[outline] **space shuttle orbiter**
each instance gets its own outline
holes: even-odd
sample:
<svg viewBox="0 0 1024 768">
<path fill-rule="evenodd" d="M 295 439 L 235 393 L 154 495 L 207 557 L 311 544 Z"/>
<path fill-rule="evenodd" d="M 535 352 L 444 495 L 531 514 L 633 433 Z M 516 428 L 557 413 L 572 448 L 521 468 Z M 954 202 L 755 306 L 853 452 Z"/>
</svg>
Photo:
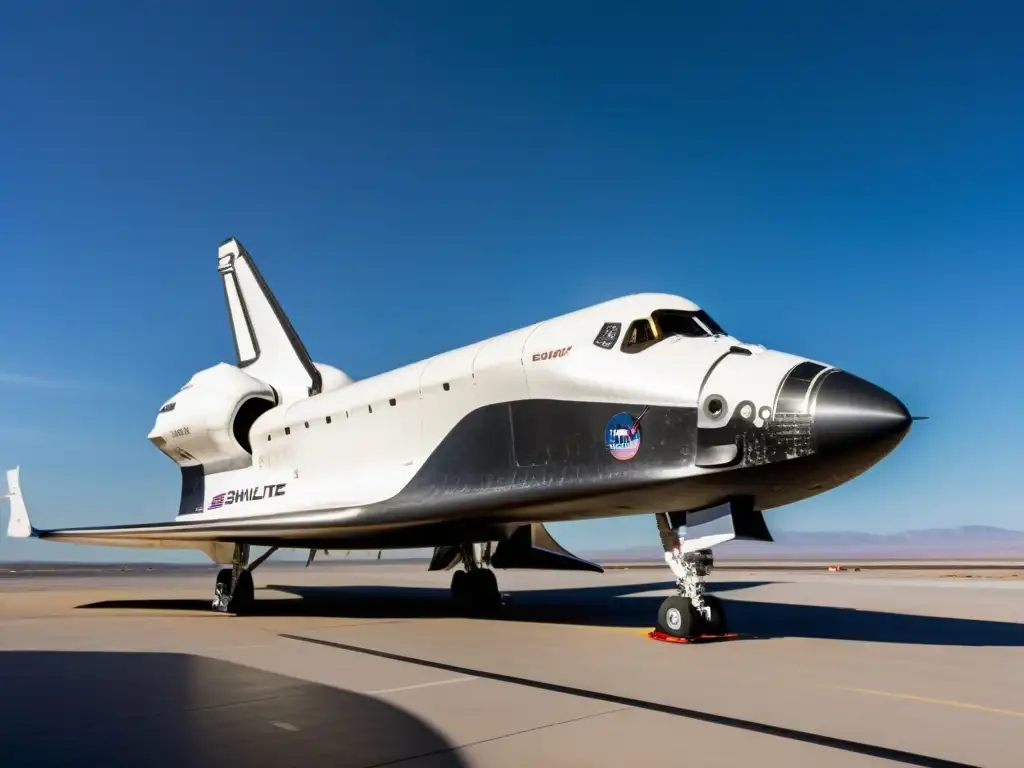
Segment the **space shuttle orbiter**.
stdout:
<svg viewBox="0 0 1024 768">
<path fill-rule="evenodd" d="M 547 522 L 629 515 L 653 515 L 680 593 L 664 601 L 658 628 L 678 637 L 725 629 L 722 605 L 702 591 L 713 547 L 733 539 L 772 540 L 762 512 L 825 492 L 864 472 L 894 449 L 909 431 L 912 418 L 900 400 L 873 384 L 829 364 L 743 342 L 724 331 L 706 311 L 681 296 L 654 293 L 630 295 L 543 321 L 356 382 L 339 369 L 314 361 L 246 250 L 233 238 L 221 245 L 218 255 L 237 359 L 201 370 L 159 408 L 149 439 L 181 469 L 182 485 L 178 515 L 166 523 L 37 531 L 29 521 L 17 468 L 7 473 L 12 512 L 8 535 L 74 543 L 201 550 L 226 567 L 217 578 L 214 608 L 241 612 L 253 599 L 252 570 L 278 547 L 321 549 L 435 548 L 430 569 L 454 569 L 452 595 L 466 610 L 494 609 L 501 603 L 493 568 L 599 568 L 560 547 L 543 526 Z M 250 562 L 252 546 L 272 547 L 266 555 Z"/>
</svg>

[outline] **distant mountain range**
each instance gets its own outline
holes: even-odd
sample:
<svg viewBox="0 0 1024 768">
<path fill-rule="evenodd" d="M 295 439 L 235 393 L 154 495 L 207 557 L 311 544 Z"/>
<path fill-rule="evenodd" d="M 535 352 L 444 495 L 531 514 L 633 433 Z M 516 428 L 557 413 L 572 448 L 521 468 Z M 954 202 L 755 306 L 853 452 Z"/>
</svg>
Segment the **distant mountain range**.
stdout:
<svg viewBox="0 0 1024 768">
<path fill-rule="evenodd" d="M 988 526 L 973 525 L 954 528 L 914 530 L 891 534 L 875 534 L 860 532 L 781 532 L 774 534 L 775 543 L 749 542 L 731 542 L 716 548 L 716 560 L 743 559 L 786 559 L 887 558 L 910 559 L 951 558 L 1024 558 L 1024 532 Z M 662 559 L 661 549 L 655 544 L 589 552 L 581 555 L 607 562 L 614 559 L 629 560 Z"/>
</svg>

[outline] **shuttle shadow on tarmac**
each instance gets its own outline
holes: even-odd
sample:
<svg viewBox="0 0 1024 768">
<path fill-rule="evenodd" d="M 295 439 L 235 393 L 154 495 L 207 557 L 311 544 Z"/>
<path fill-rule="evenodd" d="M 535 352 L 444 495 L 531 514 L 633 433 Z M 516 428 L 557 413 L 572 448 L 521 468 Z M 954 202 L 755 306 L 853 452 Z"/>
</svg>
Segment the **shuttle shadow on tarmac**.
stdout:
<svg viewBox="0 0 1024 768">
<path fill-rule="evenodd" d="M 0 720 L 4 725 L 3 762 L 11 766 L 100 765 L 211 768 L 229 765 L 270 766 L 312 764 L 336 767 L 384 764 L 430 754 L 433 765 L 458 768 L 467 765 L 446 738 L 412 714 L 379 698 L 201 656 L 174 653 L 40 652 L 0 652 L 0 677 L 4 682 L 4 696 L 0 698 Z"/>
<path fill-rule="evenodd" d="M 743 599 L 728 601 L 731 627 L 754 640 L 789 637 L 919 645 L 1024 647 L 1024 625 L 1014 623 L 881 612 L 839 607 L 790 604 Z M 363 586 L 302 586 L 268 585 L 265 590 L 289 594 L 299 599 L 271 599 L 259 601 L 252 615 L 398 619 L 441 618 L 458 616 L 451 606 L 448 589 L 425 587 Z M 516 591 L 502 611 L 500 621 L 549 623 L 580 626 L 649 628 L 651 613 L 664 598 L 659 594 L 644 595 L 669 588 L 664 581 L 641 584 Z M 136 600 L 110 600 L 81 605 L 79 609 L 207 611 L 208 602 L 194 599 L 140 599 Z M 752 588 L 772 583 L 767 581 L 709 583 L 708 593 L 719 593 Z"/>
</svg>

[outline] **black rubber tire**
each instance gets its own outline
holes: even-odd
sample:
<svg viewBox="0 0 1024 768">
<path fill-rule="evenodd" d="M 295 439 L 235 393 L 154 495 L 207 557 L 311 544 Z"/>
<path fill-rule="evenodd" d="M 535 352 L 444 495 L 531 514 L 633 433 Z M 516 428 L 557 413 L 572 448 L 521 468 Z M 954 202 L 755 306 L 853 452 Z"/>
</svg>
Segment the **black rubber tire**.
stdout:
<svg viewBox="0 0 1024 768">
<path fill-rule="evenodd" d="M 704 633 L 704 621 L 688 599 L 678 595 L 673 595 L 663 601 L 659 609 L 657 629 L 667 635 L 672 637 L 690 639 L 698 637 Z"/>
<path fill-rule="evenodd" d="M 493 571 L 489 569 L 480 569 L 474 572 L 477 582 L 476 589 L 479 590 L 479 594 L 489 600 L 496 596 L 500 601 L 500 594 L 496 577 Z"/>
<path fill-rule="evenodd" d="M 724 635 L 728 633 L 728 627 L 727 618 L 723 603 L 718 597 L 711 595 L 704 595 L 704 601 L 710 610 L 711 616 L 710 620 L 705 622 L 706 626 L 705 632 L 710 635 Z"/>
<path fill-rule="evenodd" d="M 468 572 L 466 580 L 467 604 L 467 610 L 473 615 L 479 616 L 494 615 L 501 607 L 501 596 L 499 591 L 495 574 L 489 569 L 481 568 Z"/>
<path fill-rule="evenodd" d="M 232 613 L 239 614 L 250 610 L 255 602 L 254 585 L 253 578 L 251 572 L 247 570 L 242 572 L 239 578 L 230 602 L 229 611 Z"/>
<path fill-rule="evenodd" d="M 452 577 L 450 590 L 452 599 L 458 611 L 464 611 L 469 602 L 469 593 L 471 588 L 467 579 L 467 573 L 462 570 L 456 570 Z"/>
</svg>

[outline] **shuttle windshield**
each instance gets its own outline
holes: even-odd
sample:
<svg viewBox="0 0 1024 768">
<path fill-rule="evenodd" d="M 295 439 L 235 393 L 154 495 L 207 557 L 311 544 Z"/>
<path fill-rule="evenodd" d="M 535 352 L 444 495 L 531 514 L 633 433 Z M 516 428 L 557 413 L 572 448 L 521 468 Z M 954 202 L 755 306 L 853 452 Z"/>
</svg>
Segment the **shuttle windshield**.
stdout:
<svg viewBox="0 0 1024 768">
<path fill-rule="evenodd" d="M 623 352 L 636 353 L 666 338 L 674 336 L 682 336 L 694 338 L 703 338 L 728 334 L 704 311 L 665 310 L 654 311 L 649 318 L 638 319 L 631 324 L 626 333 L 621 347 Z"/>
<path fill-rule="evenodd" d="M 659 332 L 659 337 L 665 337 L 678 335 L 690 337 L 704 337 L 718 335 L 726 335 L 724 330 L 703 310 L 695 312 L 672 310 L 660 310 L 651 314 Z"/>
</svg>

